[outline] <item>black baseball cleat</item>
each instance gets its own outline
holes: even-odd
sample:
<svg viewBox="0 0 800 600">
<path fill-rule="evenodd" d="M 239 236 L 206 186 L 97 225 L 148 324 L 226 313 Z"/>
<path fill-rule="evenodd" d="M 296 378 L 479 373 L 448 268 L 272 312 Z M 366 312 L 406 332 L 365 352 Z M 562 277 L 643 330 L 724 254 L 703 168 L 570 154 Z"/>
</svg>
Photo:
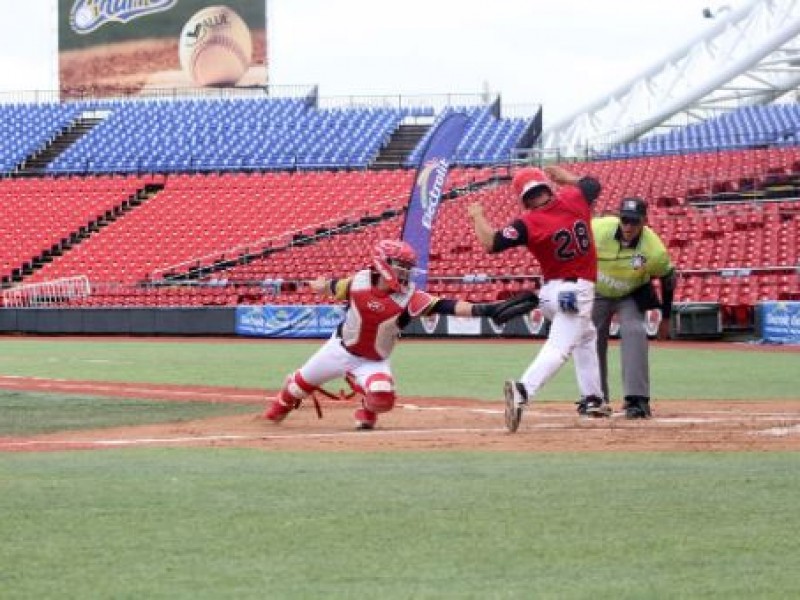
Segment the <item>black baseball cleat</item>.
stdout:
<svg viewBox="0 0 800 600">
<path fill-rule="evenodd" d="M 528 395 L 524 385 L 520 382 L 512 380 L 507 380 L 504 385 L 505 415 L 505 421 L 506 427 L 510 433 L 516 433 L 522 418 L 523 407 L 528 403 Z"/>
<path fill-rule="evenodd" d="M 589 396 L 582 400 L 585 404 L 585 415 L 589 417 L 598 418 L 604 418 L 609 417 L 613 414 L 613 410 L 609 404 L 603 398 L 596 396 Z"/>
<path fill-rule="evenodd" d="M 587 413 L 588 405 L 585 397 L 582 397 L 581 399 L 575 402 L 577 408 L 576 409 L 578 415 L 583 417 L 588 416 L 588 411 Z"/>
<path fill-rule="evenodd" d="M 575 403 L 577 407 L 577 411 L 578 415 L 585 417 L 600 418 L 609 417 L 613 414 L 613 410 L 609 404 L 601 398 L 594 396 L 590 396 L 586 397 L 583 397 Z"/>
</svg>

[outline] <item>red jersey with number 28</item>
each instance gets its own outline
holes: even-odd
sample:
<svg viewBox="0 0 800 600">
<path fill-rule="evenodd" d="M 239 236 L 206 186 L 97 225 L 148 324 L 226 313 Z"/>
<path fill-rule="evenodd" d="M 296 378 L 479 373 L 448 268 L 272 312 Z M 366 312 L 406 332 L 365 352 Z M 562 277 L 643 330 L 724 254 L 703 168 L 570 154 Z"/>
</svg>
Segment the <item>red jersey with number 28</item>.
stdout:
<svg viewBox="0 0 800 600">
<path fill-rule="evenodd" d="M 497 233 L 493 251 L 501 251 L 511 247 L 525 245 L 539 262 L 544 280 L 575 278 L 597 281 L 597 254 L 591 228 L 591 203 L 594 199 L 587 199 L 580 187 L 571 185 L 560 188 L 554 198 L 546 206 L 527 210 L 516 220 Z"/>
</svg>

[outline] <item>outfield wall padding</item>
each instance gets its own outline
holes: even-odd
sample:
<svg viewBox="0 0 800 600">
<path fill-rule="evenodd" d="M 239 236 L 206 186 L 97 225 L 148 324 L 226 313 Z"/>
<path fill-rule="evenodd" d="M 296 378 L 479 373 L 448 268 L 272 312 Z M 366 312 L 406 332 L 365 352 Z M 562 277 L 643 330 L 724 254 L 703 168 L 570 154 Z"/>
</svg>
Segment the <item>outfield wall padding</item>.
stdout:
<svg viewBox="0 0 800 600">
<path fill-rule="evenodd" d="M 324 305 L 302 306 L 275 306 L 203 307 L 167 307 L 93 308 L 0 308 L 0 333 L 98 335 L 245 336 L 271 338 L 327 338 L 341 319 L 341 310 L 331 312 L 336 307 Z M 516 317 L 504 325 L 498 326 L 488 319 L 468 319 L 439 315 L 412 320 L 402 333 L 403 337 L 430 338 L 547 338 L 550 324 L 537 308 L 528 315 Z M 684 307 L 678 305 L 676 322 L 682 323 L 681 315 L 708 307 Z M 685 324 L 674 336 L 690 338 L 700 332 L 687 330 Z M 714 314 L 718 318 L 719 308 L 716 304 Z M 612 337 L 618 337 L 618 332 L 612 330 Z M 722 334 L 720 329 L 713 332 L 718 336 Z M 315 313 L 318 319 L 307 318 Z"/>
<path fill-rule="evenodd" d="M 16 333 L 50 335 L 114 335 L 237 336 L 236 317 L 237 307 L 197 307 L 143 308 L 77 308 L 71 309 L 49 308 L 0 308 L 0 333 Z M 424 320 L 413 320 L 403 333 L 403 337 L 545 337 L 547 333 L 547 322 L 543 325 L 519 316 L 502 327 L 495 326 L 485 318 L 478 322 L 438 316 Z M 267 336 L 260 337 L 298 337 L 286 334 Z M 327 333 L 315 337 L 328 337 Z"/>
<path fill-rule="evenodd" d="M 0 309 L 0 332 L 7 333 L 57 334 L 187 335 L 235 335 L 235 309 L 231 307 L 176 308 L 114 308 L 60 309 L 42 308 Z"/>
</svg>

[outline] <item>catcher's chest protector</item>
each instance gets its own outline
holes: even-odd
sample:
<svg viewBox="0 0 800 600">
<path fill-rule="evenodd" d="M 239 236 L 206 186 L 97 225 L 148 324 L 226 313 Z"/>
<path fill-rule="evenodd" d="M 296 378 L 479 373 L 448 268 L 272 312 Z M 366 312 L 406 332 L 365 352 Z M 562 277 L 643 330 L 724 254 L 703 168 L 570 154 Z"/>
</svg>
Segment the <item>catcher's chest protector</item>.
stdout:
<svg viewBox="0 0 800 600">
<path fill-rule="evenodd" d="M 342 329 L 342 338 L 345 348 L 357 355 L 375 360 L 381 360 L 389 356 L 396 342 L 399 332 L 398 317 L 405 311 L 413 296 L 415 290 L 388 294 L 380 292 L 372 286 L 370 270 L 357 272 L 352 281 L 349 296 L 350 306 L 346 314 Z"/>
</svg>

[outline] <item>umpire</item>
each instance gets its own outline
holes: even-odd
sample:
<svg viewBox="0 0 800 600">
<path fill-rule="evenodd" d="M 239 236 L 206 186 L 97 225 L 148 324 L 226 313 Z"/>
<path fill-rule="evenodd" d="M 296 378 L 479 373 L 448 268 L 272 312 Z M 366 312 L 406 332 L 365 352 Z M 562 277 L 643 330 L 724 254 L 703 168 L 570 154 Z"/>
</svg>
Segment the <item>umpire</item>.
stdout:
<svg viewBox="0 0 800 600">
<path fill-rule="evenodd" d="M 598 277 L 592 317 L 598 333 L 597 344 L 604 398 L 609 399 L 607 354 L 610 324 L 613 315 L 617 313 L 620 326 L 621 350 L 621 366 L 624 394 L 623 410 L 628 419 L 642 419 L 651 417 L 648 346 L 648 338 L 646 328 L 646 312 L 651 309 L 660 308 L 662 318 L 658 330 L 658 339 L 666 339 L 669 332 L 669 322 L 676 279 L 674 267 L 664 244 L 657 234 L 647 225 L 647 204 L 642 198 L 623 198 L 618 216 L 609 216 L 592 219 L 592 227 L 598 253 Z M 661 297 L 660 301 L 652 282 L 655 277 L 661 280 Z M 579 414 L 585 408 L 581 400 L 578 404 Z"/>
</svg>

